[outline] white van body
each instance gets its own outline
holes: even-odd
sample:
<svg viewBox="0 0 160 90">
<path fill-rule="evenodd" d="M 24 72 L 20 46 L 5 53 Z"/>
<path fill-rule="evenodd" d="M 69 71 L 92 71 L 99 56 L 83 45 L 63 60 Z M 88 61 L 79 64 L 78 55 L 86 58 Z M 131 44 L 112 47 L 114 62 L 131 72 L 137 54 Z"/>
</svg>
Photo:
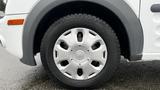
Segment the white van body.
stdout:
<svg viewBox="0 0 160 90">
<path fill-rule="evenodd" d="M 120 45 L 118 49 L 120 48 L 121 56 L 123 56 L 130 61 L 145 60 L 143 61 L 154 60 L 160 60 L 160 0 L 2 0 L 6 3 L 5 12 L 5 16 L 2 18 L 0 18 L 0 45 L 9 52 L 20 59 L 23 63 L 28 65 L 35 66 L 36 62 L 34 57 L 37 53 L 41 52 L 41 44 L 44 45 L 45 42 L 41 43 L 44 36 L 48 29 L 47 25 L 51 25 L 51 21 L 54 22 L 61 18 L 64 19 L 71 18 L 77 18 L 77 16 L 90 18 L 95 19 L 95 17 L 87 16 L 87 14 L 95 16 L 107 22 L 113 29 L 115 34 L 117 37 Z M 83 82 L 84 78 L 80 77 L 76 78 L 76 80 L 83 79 L 75 84 L 71 84 L 75 81 L 64 78 L 63 77 L 68 75 L 62 71 L 63 74 L 62 77 L 58 77 L 57 78 L 64 83 L 70 86 L 77 87 L 87 87 L 94 86 L 95 82 L 91 80 L 91 84 L 87 82 L 84 84 Z M 77 50 L 73 57 L 84 58 L 85 56 L 84 52 L 88 52 L 84 50 Z M 111 69 L 102 72 L 113 71 L 114 72 L 117 64 L 116 64 L 113 59 L 111 67 L 115 67 L 113 70 Z M 98 79 L 94 79 L 97 80 L 103 80 L 103 75 Z M 82 69 L 77 69 L 76 75 L 78 72 L 78 70 L 83 73 Z M 14 22 L 20 20 L 20 23 Z M 103 57 L 107 57 L 103 53 Z M 44 66 L 48 69 L 49 66 Z M 62 18 L 62 17 L 66 16 L 66 18 Z M 97 56 L 100 56 L 98 52 Z M 63 54 L 62 57 L 66 57 Z M 74 67 L 70 71 L 72 72 Z M 84 29 L 83 27 L 79 29 Z M 98 83 L 101 81 L 96 81 Z M 53 71 L 52 75 L 55 72 Z M 71 15 L 70 17 L 67 15 Z M 96 19 L 100 21 L 102 20 Z M 44 60 L 42 63 L 46 61 Z M 111 72 L 111 76 L 113 75 Z M 46 29 L 46 31 L 43 30 Z"/>
<path fill-rule="evenodd" d="M 155 13 L 151 12 L 150 7 L 154 4 L 160 4 L 160 1 L 158 0 L 124 0 L 133 10 L 137 16 L 140 20 L 143 28 L 144 34 L 144 43 L 143 56 L 143 60 L 160 60 L 160 36 L 159 32 L 160 28 L 160 13 Z M 5 14 L 5 18 L 4 16 L 1 20 L 0 18 L 0 39 L 3 44 L 2 44 L 5 49 L 14 55 L 20 58 L 24 57 L 23 56 L 22 49 L 22 39 L 23 25 L 15 26 L 9 26 L 7 25 L 7 21 L 10 19 L 14 19 L 21 18 L 26 19 L 28 15 L 32 9 L 40 0 L 8 0 L 6 7 Z"/>
</svg>

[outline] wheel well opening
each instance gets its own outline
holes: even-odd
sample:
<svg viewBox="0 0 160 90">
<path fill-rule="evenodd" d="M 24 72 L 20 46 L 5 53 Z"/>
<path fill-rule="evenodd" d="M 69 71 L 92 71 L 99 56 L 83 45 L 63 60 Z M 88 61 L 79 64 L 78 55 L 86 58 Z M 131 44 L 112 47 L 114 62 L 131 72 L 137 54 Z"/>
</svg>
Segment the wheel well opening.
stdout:
<svg viewBox="0 0 160 90">
<path fill-rule="evenodd" d="M 45 15 L 46 16 L 42 19 L 37 28 L 36 33 L 34 40 L 34 54 L 38 53 L 40 51 L 40 47 L 42 39 L 45 33 L 51 24 L 52 24 L 57 20 L 67 15 L 74 14 L 82 13 L 83 14 L 89 14 L 97 17 L 103 20 L 109 24 L 112 27 L 118 38 L 120 43 L 121 53 L 125 58 L 129 58 L 130 56 L 130 52 L 129 41 L 127 33 L 124 26 L 120 20 L 113 12 L 106 8 L 98 4 L 84 1 L 73 1 L 75 2 L 71 2 L 63 4 L 53 9 Z"/>
</svg>

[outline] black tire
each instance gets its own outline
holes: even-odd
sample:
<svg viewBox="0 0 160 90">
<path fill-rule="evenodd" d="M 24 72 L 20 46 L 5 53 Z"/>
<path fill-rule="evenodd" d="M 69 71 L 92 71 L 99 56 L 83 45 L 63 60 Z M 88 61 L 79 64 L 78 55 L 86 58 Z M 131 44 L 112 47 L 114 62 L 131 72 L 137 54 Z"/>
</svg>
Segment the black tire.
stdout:
<svg viewBox="0 0 160 90">
<path fill-rule="evenodd" d="M 45 34 L 41 44 L 41 52 L 40 50 L 42 62 L 49 75 L 52 79 L 56 78 L 61 82 L 66 85 L 71 87 L 82 88 L 97 87 L 102 84 L 103 84 L 110 79 L 113 75 L 120 61 L 120 51 L 119 42 L 116 35 L 110 26 L 104 22 L 105 21 L 99 19 L 94 16 L 83 14 L 77 14 L 73 15 L 70 15 L 60 19 L 50 26 L 46 33 Z M 81 81 L 71 79 L 62 74 L 57 67 L 53 59 L 53 48 L 56 41 L 62 33 L 63 33 L 67 30 L 72 29 L 70 28 L 75 28 L 77 27 L 83 27 L 88 28 L 95 31 L 97 33 L 102 37 L 107 46 L 108 54 L 108 59 L 106 64 L 102 71 L 96 76 L 90 79 Z"/>
</svg>

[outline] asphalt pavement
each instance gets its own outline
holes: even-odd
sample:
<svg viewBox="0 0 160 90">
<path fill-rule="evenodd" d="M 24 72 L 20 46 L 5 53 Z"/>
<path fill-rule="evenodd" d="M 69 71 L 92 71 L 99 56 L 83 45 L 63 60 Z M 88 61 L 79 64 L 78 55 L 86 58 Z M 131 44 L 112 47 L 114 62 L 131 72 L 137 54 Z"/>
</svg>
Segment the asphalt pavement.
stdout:
<svg viewBox="0 0 160 90">
<path fill-rule="evenodd" d="M 35 58 L 37 58 L 38 65 L 34 67 L 28 66 L 21 63 L 18 58 L 15 57 L 10 54 L 4 50 L 5 49 L 0 48 L 0 90 L 63 90 L 61 89 L 65 90 L 67 89 L 60 85 L 58 85 L 60 84 L 49 79 L 45 71 L 44 70 L 40 60 L 39 55 Z M 136 62 L 127 62 L 126 60 L 122 60 L 120 65 L 115 75 L 109 82 L 104 84 L 101 88 L 98 89 L 102 90 L 160 90 L 160 61 L 156 61 Z"/>
</svg>

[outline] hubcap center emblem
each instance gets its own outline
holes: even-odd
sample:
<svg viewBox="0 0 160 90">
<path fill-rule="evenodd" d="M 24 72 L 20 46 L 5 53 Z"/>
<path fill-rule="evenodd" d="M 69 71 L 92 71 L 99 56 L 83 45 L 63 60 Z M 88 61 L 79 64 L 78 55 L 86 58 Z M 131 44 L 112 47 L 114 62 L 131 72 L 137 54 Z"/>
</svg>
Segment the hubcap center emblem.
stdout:
<svg viewBox="0 0 160 90">
<path fill-rule="evenodd" d="M 81 50 L 77 50 L 79 51 L 76 51 L 76 57 L 79 61 L 80 60 L 84 59 L 85 55 L 85 52 Z"/>
</svg>

